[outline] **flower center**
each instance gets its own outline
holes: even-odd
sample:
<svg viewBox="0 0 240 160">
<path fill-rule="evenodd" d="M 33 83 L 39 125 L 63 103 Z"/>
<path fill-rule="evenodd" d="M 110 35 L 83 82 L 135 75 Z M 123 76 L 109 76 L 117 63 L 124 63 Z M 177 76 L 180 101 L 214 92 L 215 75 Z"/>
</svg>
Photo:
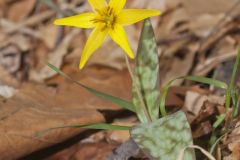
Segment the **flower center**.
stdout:
<svg viewBox="0 0 240 160">
<path fill-rule="evenodd" d="M 93 20 L 94 23 L 103 24 L 102 30 L 110 29 L 114 29 L 114 25 L 115 27 L 117 17 L 115 13 L 114 12 L 113 8 L 112 8 L 108 6 L 108 7 L 105 8 L 101 10 L 95 10 L 98 12 L 98 16 L 94 19 Z"/>
</svg>

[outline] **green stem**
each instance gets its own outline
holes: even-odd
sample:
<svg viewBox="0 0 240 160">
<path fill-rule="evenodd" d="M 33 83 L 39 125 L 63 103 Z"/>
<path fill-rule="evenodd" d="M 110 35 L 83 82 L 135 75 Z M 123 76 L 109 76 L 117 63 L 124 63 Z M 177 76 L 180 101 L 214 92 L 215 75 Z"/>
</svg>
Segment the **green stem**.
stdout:
<svg viewBox="0 0 240 160">
<path fill-rule="evenodd" d="M 230 108 L 231 102 L 231 93 L 234 87 L 236 76 L 238 68 L 240 61 L 240 47 L 237 52 L 237 56 L 236 61 L 234 65 L 234 66 L 231 77 L 230 83 L 228 89 L 227 87 L 226 96 L 226 100 L 225 104 L 226 102 L 226 106 L 227 112 Z"/>
<path fill-rule="evenodd" d="M 140 100 L 141 106 L 143 106 L 143 110 L 148 121 L 149 122 L 151 122 L 152 121 L 150 116 L 147 110 L 147 108 L 143 100 L 142 93 L 141 95 L 140 90 L 137 86 L 136 89 L 137 95 Z M 125 59 L 127 67 L 131 77 L 132 81 L 134 81 L 134 75 L 132 70 L 127 56 L 125 54 Z M 136 110 L 137 112 L 137 109 Z"/>
</svg>

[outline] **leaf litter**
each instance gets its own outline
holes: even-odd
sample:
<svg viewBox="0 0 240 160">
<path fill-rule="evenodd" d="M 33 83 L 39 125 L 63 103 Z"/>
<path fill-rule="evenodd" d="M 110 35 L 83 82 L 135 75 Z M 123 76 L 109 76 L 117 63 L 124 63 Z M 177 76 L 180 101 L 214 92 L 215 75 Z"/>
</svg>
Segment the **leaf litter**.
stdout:
<svg viewBox="0 0 240 160">
<path fill-rule="evenodd" d="M 67 10 L 74 13 L 86 11 L 88 7 L 86 2 L 81 0 L 65 1 L 53 1 L 54 7 L 31 0 L 8 0 L 0 2 L 0 45 L 0 91 L 3 96 L 0 100 L 0 128 L 2 135 L 0 139 L 0 146 L 1 159 L 16 159 L 23 157 L 27 158 L 36 155 L 36 150 L 43 154 L 58 142 L 67 142 L 71 138 L 80 134 L 81 140 L 73 142 L 71 147 L 64 147 L 45 156 L 46 159 L 74 158 L 79 159 L 104 159 L 115 148 L 129 138 L 128 132 L 113 131 L 104 131 L 84 134 L 84 129 L 61 129 L 53 131 L 42 137 L 35 137 L 36 133 L 42 130 L 63 125 L 106 122 L 110 119 L 117 124 L 128 125 L 137 124 L 136 119 L 128 112 L 121 110 L 116 106 L 95 97 L 61 77 L 47 67 L 43 62 L 47 61 L 62 69 L 76 80 L 99 90 L 127 99 L 131 98 L 130 91 L 131 81 L 128 75 L 121 50 L 107 39 L 104 47 L 100 48 L 90 61 L 86 69 L 80 72 L 77 70 L 79 57 L 89 31 L 77 30 L 68 27 L 64 28 L 54 28 L 52 24 L 57 15 L 63 16 Z M 239 0 L 232 0 L 227 2 L 223 0 L 210 0 L 207 4 L 201 1 L 185 0 L 164 0 L 152 2 L 145 0 L 141 4 L 133 0 L 129 0 L 127 6 L 133 8 L 144 8 L 161 9 L 163 15 L 152 20 L 158 43 L 159 57 L 160 82 L 161 88 L 172 79 L 190 74 L 212 77 L 229 83 L 232 69 L 236 55 L 236 49 L 240 44 L 239 27 Z M 188 120 L 191 124 L 193 137 L 199 146 L 207 148 L 205 144 L 198 142 L 210 136 L 213 131 L 212 123 L 216 115 L 224 113 L 223 91 L 212 86 L 205 86 L 185 80 L 178 80 L 173 83 L 167 98 L 166 107 L 172 112 L 181 109 L 187 113 Z M 226 133 L 216 146 L 216 153 L 226 160 L 239 158 L 240 148 L 238 140 L 239 136 L 239 121 L 230 123 L 230 131 Z M 128 36 L 134 50 L 136 51 L 141 28 L 141 23 L 127 28 Z M 92 136 L 100 136 L 100 138 L 93 138 L 90 143 L 87 139 Z M 122 123 L 122 119 L 128 119 L 127 123 Z M 240 74 L 237 74 L 238 83 Z M 140 153 L 141 157 L 145 157 Z"/>
</svg>

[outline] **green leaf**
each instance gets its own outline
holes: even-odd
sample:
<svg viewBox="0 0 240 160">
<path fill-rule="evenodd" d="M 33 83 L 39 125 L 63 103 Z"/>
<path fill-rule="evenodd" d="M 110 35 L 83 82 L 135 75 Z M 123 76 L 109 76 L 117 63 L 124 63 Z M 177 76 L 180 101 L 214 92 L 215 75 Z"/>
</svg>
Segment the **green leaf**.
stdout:
<svg viewBox="0 0 240 160">
<path fill-rule="evenodd" d="M 228 88 L 227 84 L 221 81 L 216 80 L 211 78 L 209 78 L 198 76 L 181 76 L 183 77 L 179 77 L 168 82 L 167 85 L 164 86 L 161 97 L 160 98 L 160 111 L 162 116 L 168 115 L 167 114 L 165 107 L 165 103 L 166 99 L 169 89 L 170 88 L 172 83 L 176 80 L 180 79 L 184 79 L 193 81 L 202 83 L 212 85 L 219 88 L 226 89 Z"/>
<path fill-rule="evenodd" d="M 237 87 L 235 87 L 232 93 L 232 101 L 234 109 L 232 115 L 235 119 L 238 115 L 239 113 L 239 107 L 238 107 L 240 104 L 240 89 Z"/>
<path fill-rule="evenodd" d="M 225 119 L 226 115 L 224 114 L 220 114 L 222 115 L 216 116 L 217 120 L 214 122 L 213 127 L 215 129 L 222 124 Z"/>
<path fill-rule="evenodd" d="M 72 125 L 62 126 L 58 127 L 50 128 L 41 132 L 37 133 L 37 136 L 40 136 L 50 131 L 58 129 L 69 128 L 78 128 L 93 129 L 108 130 L 129 130 L 132 128 L 128 126 L 110 125 L 112 124 L 101 123 L 97 123 L 95 124 L 90 124 L 76 125 Z"/>
<path fill-rule="evenodd" d="M 233 90 L 235 83 L 236 76 L 239 64 L 240 64 L 240 47 L 237 52 L 237 56 L 233 69 L 231 76 L 231 78 L 229 86 L 226 92 L 226 105 L 227 111 L 230 107 L 231 103 L 231 93 Z"/>
<path fill-rule="evenodd" d="M 127 109 L 133 112 L 135 112 L 135 108 L 133 104 L 117 97 L 107 94 L 91 88 L 86 86 L 79 82 L 75 80 L 74 80 L 69 76 L 60 70 L 60 69 L 49 63 L 47 63 L 48 66 L 55 71 L 61 75 L 65 78 L 75 83 L 88 91 L 96 96 L 100 97 L 106 100 L 113 102 L 115 104 L 116 104 L 125 109 Z"/>
<path fill-rule="evenodd" d="M 144 23 L 139 44 L 138 46 L 137 57 L 137 65 L 135 69 L 135 73 L 133 81 L 134 85 L 133 86 L 133 102 L 137 108 L 136 111 L 140 110 L 138 114 L 147 114 L 152 121 L 157 120 L 159 116 L 159 108 L 158 110 L 160 94 L 159 89 L 159 63 L 158 59 L 157 46 L 153 30 L 151 23 L 149 19 L 147 19 Z M 145 118 L 144 122 L 148 121 Z M 137 93 L 137 89 L 138 91 L 140 93 Z"/>
<path fill-rule="evenodd" d="M 184 112 L 180 111 L 174 114 L 167 116 L 147 124 L 141 124 L 132 128 L 130 132 L 133 139 L 144 152 L 148 155 L 150 159 L 157 160 L 176 160 L 181 150 L 186 147 L 193 144 L 191 130 Z M 192 149 L 188 149 L 184 154 L 184 160 L 195 160 L 195 154 Z"/>
<path fill-rule="evenodd" d="M 69 128 L 78 128 L 93 129 L 109 130 L 128 130 L 132 127 L 124 126 L 114 125 L 103 123 L 97 123 L 95 124 L 91 124 L 75 125 L 71 125 L 58 127 L 52 128 L 50 129 L 54 129 Z"/>
<path fill-rule="evenodd" d="M 181 77 L 184 79 L 193 81 L 202 83 L 211 85 L 219 88 L 226 89 L 227 89 L 228 85 L 225 83 L 221 81 L 213 79 L 214 78 L 210 78 L 198 76 L 184 76 L 186 77 Z"/>
</svg>

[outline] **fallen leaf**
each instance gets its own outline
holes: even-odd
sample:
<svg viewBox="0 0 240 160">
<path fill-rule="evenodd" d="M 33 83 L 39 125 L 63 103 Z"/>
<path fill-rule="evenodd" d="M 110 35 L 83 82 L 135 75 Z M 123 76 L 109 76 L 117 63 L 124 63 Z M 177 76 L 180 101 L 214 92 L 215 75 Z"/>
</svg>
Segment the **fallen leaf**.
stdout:
<svg viewBox="0 0 240 160">
<path fill-rule="evenodd" d="M 62 64 L 64 56 L 68 53 L 68 48 L 71 42 L 72 38 L 78 34 L 79 34 L 80 30 L 78 29 L 74 29 L 67 35 L 59 46 L 53 52 L 48 54 L 49 58 L 48 56 L 47 62 L 50 63 L 59 68 Z M 52 77 L 53 76 L 57 74 L 56 72 L 52 70 L 46 65 L 39 71 L 33 70 L 30 71 L 30 80 L 34 80 L 35 81 L 40 82 Z"/>
<path fill-rule="evenodd" d="M 5 98 L 9 98 L 13 96 L 15 94 L 16 90 L 12 87 L 4 85 L 0 85 L 0 96 L 4 97 Z"/>
<path fill-rule="evenodd" d="M 22 20 L 27 17 L 34 8 L 35 4 L 36 4 L 36 0 L 19 0 L 14 2 L 10 5 L 10 6 L 7 13 L 7 18 L 15 22 L 18 22 Z"/>
<path fill-rule="evenodd" d="M 207 101 L 207 97 L 206 95 L 202 95 L 196 92 L 188 91 L 186 94 L 184 108 L 183 108 L 186 112 L 187 113 L 188 121 L 190 121 L 190 123 L 196 119 L 196 118 L 199 114 L 201 110 L 204 105 L 204 102 Z"/>
<path fill-rule="evenodd" d="M 74 129 L 70 128 L 62 129 L 58 129 L 47 132 L 40 136 L 36 136 L 41 132 L 50 128 L 68 125 L 93 123 L 106 121 L 104 117 L 98 110 L 119 110 L 119 108 L 112 104 L 92 95 L 83 89 L 71 83 L 64 81 L 65 84 L 60 86 L 57 90 L 53 88 L 42 85 L 25 84 L 14 97 L 9 99 L 5 103 L 0 101 L 0 106 L 1 110 L 0 115 L 0 132 L 2 135 L 0 138 L 0 145 L 2 146 L 0 149 L 1 159 L 16 159 L 20 157 L 31 153 L 37 150 L 56 144 L 82 132 L 84 129 Z M 103 72 L 99 72 L 99 70 L 92 69 L 84 72 L 93 74 L 80 74 L 74 78 L 81 77 L 81 82 L 88 84 L 89 86 L 104 90 L 104 89 L 116 96 L 125 97 L 127 93 L 129 94 L 127 84 L 122 82 L 130 82 L 125 80 L 130 77 L 123 74 L 127 72 L 119 72 L 108 70 L 104 70 Z"/>
</svg>

